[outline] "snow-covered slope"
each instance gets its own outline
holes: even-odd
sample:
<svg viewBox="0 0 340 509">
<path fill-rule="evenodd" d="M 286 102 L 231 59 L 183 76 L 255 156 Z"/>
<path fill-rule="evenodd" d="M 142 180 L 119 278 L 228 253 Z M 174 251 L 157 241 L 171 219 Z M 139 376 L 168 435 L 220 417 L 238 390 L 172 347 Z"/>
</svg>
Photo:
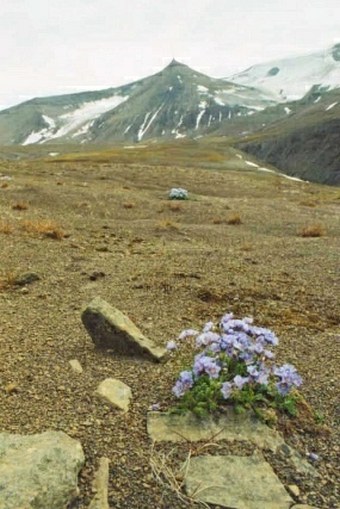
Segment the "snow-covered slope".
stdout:
<svg viewBox="0 0 340 509">
<path fill-rule="evenodd" d="M 277 100 L 281 102 L 297 100 L 301 98 L 306 94 L 314 87 L 329 90 L 340 87 L 340 44 L 337 44 L 327 50 L 303 56 L 278 60 L 269 62 L 263 64 L 255 65 L 240 73 L 226 78 L 227 81 L 248 86 L 253 86 L 274 94 Z"/>
<path fill-rule="evenodd" d="M 112 110 L 124 101 L 128 99 L 128 96 L 124 97 L 119 95 L 114 95 L 108 98 L 105 98 L 94 101 L 85 102 L 80 106 L 60 115 L 55 119 L 43 114 L 41 116 L 47 126 L 37 131 L 33 130 L 21 144 L 24 145 L 46 142 L 69 135 L 73 138 L 86 133 L 96 119 L 108 111 Z"/>
</svg>

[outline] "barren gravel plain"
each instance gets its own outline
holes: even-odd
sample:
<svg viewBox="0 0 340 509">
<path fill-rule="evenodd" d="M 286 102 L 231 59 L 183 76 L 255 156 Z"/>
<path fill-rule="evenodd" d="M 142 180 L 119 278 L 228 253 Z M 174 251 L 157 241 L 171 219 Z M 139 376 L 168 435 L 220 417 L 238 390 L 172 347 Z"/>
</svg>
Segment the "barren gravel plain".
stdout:
<svg viewBox="0 0 340 509">
<path fill-rule="evenodd" d="M 149 456 L 156 454 L 169 454 L 169 448 L 159 445 L 153 449 L 146 430 L 146 418 L 149 407 L 157 402 L 164 411 L 175 403 L 171 391 L 179 370 L 189 358 L 189 351 L 171 356 L 167 364 L 155 364 L 142 359 L 125 358 L 97 351 L 81 322 L 81 310 L 98 295 L 128 315 L 144 334 L 160 345 L 176 338 L 184 328 L 198 328 L 209 320 L 218 320 L 225 312 L 232 311 L 238 317 L 253 316 L 256 324 L 271 328 L 279 336 L 278 357 L 280 361 L 294 363 L 303 377 L 302 394 L 316 412 L 316 420 L 302 416 L 293 422 L 281 421 L 279 427 L 288 442 L 304 456 L 314 451 L 319 458 L 315 465 L 321 477 L 311 482 L 282 467 L 279 458 L 273 458 L 274 469 L 285 485 L 299 485 L 300 495 L 296 500 L 323 509 L 338 508 L 339 451 L 339 388 L 340 354 L 339 303 L 340 189 L 293 181 L 265 172 L 222 170 L 90 161 L 41 161 L 0 162 L 0 203 L 0 430 L 15 433 L 36 433 L 51 429 L 64 431 L 81 442 L 86 456 L 86 464 L 80 475 L 80 493 L 70 509 L 88 508 L 92 495 L 91 484 L 101 456 L 110 458 L 109 504 L 114 509 L 175 509 L 198 506 L 188 499 L 180 499 L 164 478 L 161 484 L 154 478 Z M 96 398 L 93 393 L 100 382 L 107 377 L 119 378 L 132 388 L 133 399 L 129 413 L 122 414 Z M 174 186 L 189 190 L 190 200 L 168 201 L 168 192 Z M 40 280 L 25 285 L 15 284 L 19 276 L 29 272 L 37 274 Z M 72 372 L 68 362 L 76 358 L 85 370 L 80 376 Z M 191 445 L 184 444 L 171 454 L 172 461 L 186 454 Z M 320 236 L 302 236 L 301 232 L 307 228 Z M 228 451 L 243 446 L 220 444 Z"/>
</svg>

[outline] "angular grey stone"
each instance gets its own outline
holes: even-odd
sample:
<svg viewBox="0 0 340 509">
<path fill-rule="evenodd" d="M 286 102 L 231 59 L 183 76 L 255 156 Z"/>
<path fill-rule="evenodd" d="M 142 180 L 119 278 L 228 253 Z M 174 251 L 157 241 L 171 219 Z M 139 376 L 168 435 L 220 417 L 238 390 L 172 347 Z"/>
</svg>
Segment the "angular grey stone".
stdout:
<svg viewBox="0 0 340 509">
<path fill-rule="evenodd" d="M 101 382 L 95 392 L 96 395 L 107 402 L 125 412 L 127 412 L 129 407 L 130 400 L 132 396 L 131 390 L 129 386 L 118 380 L 112 378 L 108 378 Z"/>
<path fill-rule="evenodd" d="M 191 441 L 212 440 L 216 441 L 221 440 L 227 440 L 250 441 L 260 448 L 274 451 L 285 442 L 279 433 L 258 420 L 255 416 L 247 413 L 243 414 L 236 414 L 233 410 L 228 408 L 225 415 L 221 416 L 217 421 L 212 418 L 200 419 L 189 413 L 181 415 L 156 412 L 148 412 L 147 427 L 150 437 L 155 441 L 168 441 L 175 442 L 188 440 Z"/>
<path fill-rule="evenodd" d="M 290 494 L 295 497 L 298 498 L 300 495 L 300 490 L 298 486 L 296 485 L 290 484 L 292 485 L 288 485 L 287 488 Z"/>
<path fill-rule="evenodd" d="M 155 361 L 160 361 L 164 359 L 167 353 L 166 349 L 155 345 L 152 340 L 146 338 L 128 317 L 99 297 L 93 299 L 83 312 L 81 317 L 84 325 L 96 346 L 100 348 L 110 349 L 117 353 L 125 355 L 130 355 L 145 356 Z"/>
<path fill-rule="evenodd" d="M 14 284 L 18 286 L 22 286 L 33 283 L 34 282 L 40 280 L 40 276 L 37 274 L 33 272 L 28 272 L 20 275 L 15 278 Z"/>
<path fill-rule="evenodd" d="M 271 467 L 261 456 L 255 455 L 247 457 L 229 456 L 199 456 L 190 459 L 185 480 L 186 492 L 194 499 L 224 507 L 236 509 L 289 509 L 293 501 L 275 474 Z"/>
<path fill-rule="evenodd" d="M 20 435 L 5 433 L 0 433 L 0 509 L 64 509 L 77 494 L 77 476 L 85 461 L 84 454 L 80 443 L 62 432 L 51 431 L 33 435 Z"/>
<path fill-rule="evenodd" d="M 72 369 L 75 373 L 81 374 L 83 371 L 83 369 L 80 363 L 77 359 L 73 359 L 69 361 L 69 363 Z"/>
<path fill-rule="evenodd" d="M 99 467 L 95 475 L 93 486 L 94 491 L 96 492 L 90 504 L 88 509 L 109 509 L 108 498 L 108 492 L 109 470 L 109 459 L 105 457 L 101 457 L 99 461 Z"/>
</svg>

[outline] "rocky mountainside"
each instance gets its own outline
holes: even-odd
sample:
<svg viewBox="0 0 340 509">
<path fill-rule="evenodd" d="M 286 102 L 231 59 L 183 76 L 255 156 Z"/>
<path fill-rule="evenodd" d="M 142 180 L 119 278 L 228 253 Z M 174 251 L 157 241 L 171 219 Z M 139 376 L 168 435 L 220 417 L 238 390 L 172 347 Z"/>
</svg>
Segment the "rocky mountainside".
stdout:
<svg viewBox="0 0 340 509">
<path fill-rule="evenodd" d="M 291 103 L 285 105 L 286 115 L 275 122 L 268 123 L 255 133 L 244 136 L 240 148 L 279 168 L 287 174 L 320 183 L 335 185 L 340 185 L 340 89 L 338 88 L 326 93 L 312 92 L 302 100 Z M 270 109 L 265 112 L 270 116 Z"/>
<path fill-rule="evenodd" d="M 313 89 L 318 91 L 329 90 L 340 86 L 340 42 L 324 51 L 296 57 L 277 60 L 253 66 L 240 73 L 227 78 L 228 82 L 232 82 L 248 86 L 252 86 L 273 94 L 279 102 L 285 102 L 300 99 Z"/>
<path fill-rule="evenodd" d="M 185 65 L 173 60 L 165 69 L 154 75 L 124 86 L 101 91 L 34 99 L 0 112 L 0 145 L 19 144 L 23 145 L 52 142 L 67 142 L 78 143 L 123 141 L 140 142 L 150 138 L 178 138 L 202 135 L 209 128 L 216 127 L 226 118 L 231 119 L 252 114 L 276 103 L 271 94 L 259 91 L 252 87 L 228 83 L 224 80 L 214 79 L 193 70 Z"/>
</svg>

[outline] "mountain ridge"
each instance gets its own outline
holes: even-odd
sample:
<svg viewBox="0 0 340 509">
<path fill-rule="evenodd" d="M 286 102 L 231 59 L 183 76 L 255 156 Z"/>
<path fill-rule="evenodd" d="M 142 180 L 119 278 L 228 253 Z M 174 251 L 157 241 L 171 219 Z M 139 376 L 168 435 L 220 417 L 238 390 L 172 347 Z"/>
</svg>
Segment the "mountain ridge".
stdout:
<svg viewBox="0 0 340 509">
<path fill-rule="evenodd" d="M 109 146 L 178 140 L 184 138 L 196 140 L 203 137 L 221 137 L 227 143 L 242 146 L 247 151 L 293 176 L 338 185 L 340 170 L 337 162 L 340 158 L 338 146 L 338 123 L 340 119 L 340 43 L 322 52 L 260 64 L 227 79 L 212 78 L 175 59 L 157 73 L 118 87 L 55 96 L 35 98 L 0 112 L 0 146 L 55 145 L 62 151 L 64 146 L 83 145 Z M 328 149 L 323 151 L 322 142 Z"/>
<path fill-rule="evenodd" d="M 212 125 L 220 123 L 222 118 L 252 114 L 275 103 L 270 94 L 259 92 L 253 87 L 231 84 L 223 80 L 211 78 L 173 59 L 164 69 L 153 75 L 117 88 L 66 95 L 41 98 L 36 98 L 0 112 L 0 144 L 18 144 L 45 143 L 52 140 L 64 142 L 72 140 L 81 143 L 125 140 L 138 142 L 145 138 L 158 137 L 178 138 L 189 135 L 199 135 Z"/>
</svg>

